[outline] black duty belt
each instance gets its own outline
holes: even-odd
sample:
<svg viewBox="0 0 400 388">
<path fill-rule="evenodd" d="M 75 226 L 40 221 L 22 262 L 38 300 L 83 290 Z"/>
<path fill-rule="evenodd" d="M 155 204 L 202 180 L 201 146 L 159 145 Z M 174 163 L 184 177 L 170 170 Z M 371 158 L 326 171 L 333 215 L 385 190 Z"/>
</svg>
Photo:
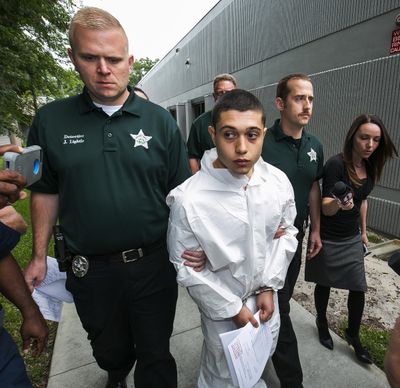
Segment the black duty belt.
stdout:
<svg viewBox="0 0 400 388">
<path fill-rule="evenodd" d="M 122 262 L 127 263 L 136 261 L 166 246 L 166 242 L 165 239 L 161 239 L 150 245 L 146 246 L 142 248 L 135 248 L 127 250 L 117 253 L 102 255 L 87 255 L 73 254 L 72 257 L 77 256 L 75 255 L 83 256 L 90 261 L 99 261 Z"/>
<path fill-rule="evenodd" d="M 82 277 L 86 275 L 88 271 L 90 263 L 93 263 L 103 261 L 122 263 L 127 263 L 134 262 L 166 246 L 166 242 L 164 238 L 154 243 L 145 247 L 141 248 L 136 248 L 123 251 L 124 252 L 102 255 L 91 255 L 71 254 L 71 268 L 74 275 L 78 277 Z"/>
</svg>

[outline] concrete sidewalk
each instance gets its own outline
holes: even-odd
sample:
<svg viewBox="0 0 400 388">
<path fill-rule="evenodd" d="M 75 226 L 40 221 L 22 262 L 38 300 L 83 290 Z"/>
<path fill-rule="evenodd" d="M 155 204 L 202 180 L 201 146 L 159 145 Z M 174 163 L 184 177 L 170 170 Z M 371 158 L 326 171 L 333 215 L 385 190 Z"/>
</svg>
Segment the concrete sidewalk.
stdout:
<svg viewBox="0 0 400 388">
<path fill-rule="evenodd" d="M 305 388 L 372 388 L 389 387 L 384 373 L 375 366 L 364 366 L 357 362 L 353 350 L 341 339 L 332 332 L 335 347 L 334 351 L 330 351 L 321 346 L 318 340 L 315 325 L 315 318 L 298 304 L 292 300 L 292 320 L 298 338 L 301 362 L 303 367 Z M 61 321 L 59 325 L 52 360 L 48 388 L 103 388 L 106 381 L 106 372 L 98 367 L 91 353 L 91 348 L 76 313 L 74 305 L 64 305 Z M 187 294 L 186 290 L 180 288 L 178 304 L 173 335 L 171 341 L 171 351 L 176 359 L 178 367 L 178 374 L 179 388 L 195 388 L 202 344 L 202 338 L 199 314 L 197 308 Z M 270 388 L 279 388 L 279 383 L 275 374 L 272 364 L 268 364 L 263 376 Z M 128 378 L 128 387 L 134 387 L 132 373 Z"/>
</svg>

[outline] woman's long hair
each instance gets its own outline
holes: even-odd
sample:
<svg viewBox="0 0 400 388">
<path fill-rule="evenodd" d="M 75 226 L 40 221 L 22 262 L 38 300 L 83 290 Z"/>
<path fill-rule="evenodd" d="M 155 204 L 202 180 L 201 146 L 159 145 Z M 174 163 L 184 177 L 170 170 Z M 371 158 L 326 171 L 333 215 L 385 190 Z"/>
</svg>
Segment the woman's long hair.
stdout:
<svg viewBox="0 0 400 388">
<path fill-rule="evenodd" d="M 360 126 L 367 123 L 372 123 L 377 125 L 381 131 L 381 136 L 379 144 L 377 148 L 365 162 L 368 170 L 372 176 L 373 184 L 380 180 L 383 168 L 388 159 L 393 157 L 394 155 L 398 156 L 397 151 L 382 121 L 378 116 L 370 114 L 362 114 L 353 121 L 345 139 L 343 151 L 343 157 L 346 169 L 350 180 L 354 187 L 360 187 L 362 184 L 356 173 L 353 163 L 352 155 L 353 149 L 353 143 L 354 137 Z"/>
</svg>

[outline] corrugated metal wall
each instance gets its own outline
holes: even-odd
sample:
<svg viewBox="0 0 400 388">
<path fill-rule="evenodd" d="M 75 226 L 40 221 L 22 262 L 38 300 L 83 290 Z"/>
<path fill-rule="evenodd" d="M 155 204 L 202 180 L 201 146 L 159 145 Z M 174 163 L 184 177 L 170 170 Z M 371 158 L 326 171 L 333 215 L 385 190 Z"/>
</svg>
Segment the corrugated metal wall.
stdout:
<svg viewBox="0 0 400 388">
<path fill-rule="evenodd" d="M 235 73 L 255 64 L 269 59 L 367 20 L 390 11 L 400 6 L 399 0 L 292 0 L 233 0 L 221 2 L 226 6 L 222 11 L 218 12 L 205 26 L 194 34 L 190 33 L 145 78 L 142 84 L 152 99 L 162 102 L 185 93 L 197 87 L 209 83 L 216 74 L 226 72 Z M 185 61 L 190 58 L 190 68 L 185 67 Z M 265 73 L 257 81 L 265 80 Z"/>
<path fill-rule="evenodd" d="M 400 13 L 400 0 L 222 0 L 150 73 L 142 80 L 141 85 L 149 94 L 151 99 L 166 107 L 180 103 L 190 105 L 191 100 L 210 93 L 212 88 L 212 79 L 216 74 L 230 72 L 236 76 L 240 87 L 250 90 L 260 98 L 267 110 L 267 123 L 271 124 L 278 115 L 274 105 L 276 82 L 283 76 L 292 72 L 302 72 L 312 75 L 316 98 L 310 128 L 323 142 L 327 158 L 341 150 L 345 133 L 356 115 L 365 112 L 378 114 L 383 120 L 400 151 L 400 114 L 399 101 L 400 79 L 400 55 L 388 56 L 391 32 L 395 28 L 394 17 Z M 369 200 L 368 225 L 391 235 L 400 236 L 400 160 L 395 160 L 387 164 L 381 180 L 374 190 Z M 189 66 L 184 64 L 189 58 Z"/>
</svg>

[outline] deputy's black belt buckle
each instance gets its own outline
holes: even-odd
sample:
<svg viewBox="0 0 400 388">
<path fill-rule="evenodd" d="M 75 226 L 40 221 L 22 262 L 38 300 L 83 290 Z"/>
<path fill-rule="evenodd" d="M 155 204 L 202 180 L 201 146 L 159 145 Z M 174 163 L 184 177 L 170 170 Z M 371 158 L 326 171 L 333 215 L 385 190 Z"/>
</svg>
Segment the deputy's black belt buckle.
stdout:
<svg viewBox="0 0 400 388">
<path fill-rule="evenodd" d="M 77 255 L 73 257 L 71 267 L 72 271 L 76 277 L 80 277 L 79 278 L 83 277 L 87 274 L 89 267 L 89 261 L 86 257 L 78 255 Z"/>
<path fill-rule="evenodd" d="M 122 252 L 122 258 L 124 262 L 124 263 L 133 262 L 143 257 L 144 255 L 143 250 L 140 248 L 136 249 L 132 249 L 125 251 Z"/>
</svg>

